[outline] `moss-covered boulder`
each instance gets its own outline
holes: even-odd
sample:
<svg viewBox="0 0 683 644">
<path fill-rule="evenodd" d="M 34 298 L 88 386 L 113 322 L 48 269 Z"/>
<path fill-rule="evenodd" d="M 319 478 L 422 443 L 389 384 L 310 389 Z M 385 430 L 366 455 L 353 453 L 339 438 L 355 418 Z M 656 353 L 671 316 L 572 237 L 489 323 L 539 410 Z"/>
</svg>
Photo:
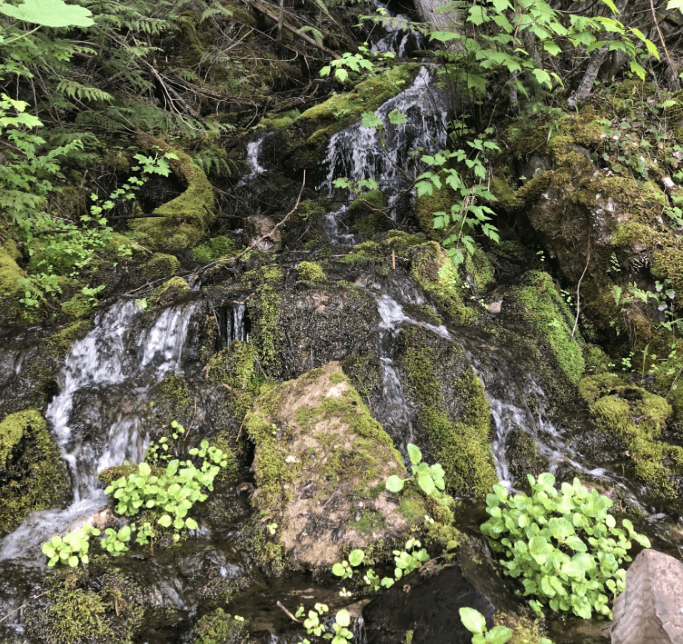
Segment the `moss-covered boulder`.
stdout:
<svg viewBox="0 0 683 644">
<path fill-rule="evenodd" d="M 531 323 L 541 338 L 550 348 L 563 372 L 569 381 L 576 386 L 582 376 L 585 368 L 585 362 L 583 354 L 583 342 L 578 332 L 572 333 L 575 321 L 549 274 L 537 271 L 531 271 L 525 277 L 524 286 L 514 292 L 513 298 L 523 307 L 523 314 Z"/>
<path fill-rule="evenodd" d="M 412 266 L 411 273 L 426 291 L 434 296 L 436 305 L 440 312 L 453 322 L 460 324 L 469 324 L 478 318 L 477 311 L 465 305 L 463 297 L 464 284 L 451 260 L 440 245 L 434 241 L 411 248 L 409 255 Z"/>
<path fill-rule="evenodd" d="M 666 400 L 639 387 L 626 384 L 617 376 L 610 374 L 601 374 L 584 378 L 579 385 L 579 392 L 590 407 L 590 411 L 599 431 L 605 434 L 603 438 L 612 452 L 612 459 L 627 463 L 631 474 L 648 486 L 653 496 L 660 500 L 677 498 L 679 486 L 677 479 L 683 471 L 683 448 L 663 440 L 667 422 L 673 410 Z"/>
<path fill-rule="evenodd" d="M 24 517 L 33 511 L 60 506 L 68 499 L 70 492 L 69 477 L 58 450 L 52 441 L 47 430 L 46 421 L 36 409 L 30 409 L 11 414 L 0 422 L 0 536 L 18 525 Z"/>
<path fill-rule="evenodd" d="M 491 410 L 481 382 L 472 369 L 463 348 L 458 344 L 447 341 L 422 326 L 403 327 L 399 340 L 399 366 L 406 375 L 411 399 L 417 410 L 415 433 L 418 442 L 429 459 L 441 463 L 445 471 L 446 488 L 456 495 L 483 498 L 498 481 L 493 462 L 490 439 L 491 425 Z"/>
<path fill-rule="evenodd" d="M 400 505 L 385 489 L 385 480 L 394 473 L 405 478 L 406 472 L 400 455 L 379 423 L 372 418 L 368 410 L 341 370 L 339 363 L 332 362 L 293 381 L 286 382 L 258 400 L 256 405 L 246 418 L 246 426 L 255 446 L 254 469 L 257 486 L 253 501 L 271 527 L 276 539 L 296 562 L 314 567 L 329 566 L 342 559 L 342 550 L 347 547 L 364 548 L 378 538 L 396 536 L 410 527 L 412 518 L 423 517 L 425 509 L 418 494 L 411 501 L 408 490 Z"/>
<path fill-rule="evenodd" d="M 155 251 L 172 250 L 180 250 L 193 247 L 205 236 L 208 226 L 215 220 L 213 189 L 204 172 L 187 153 L 173 148 L 162 140 L 141 136 L 141 144 L 150 148 L 155 145 L 165 153 L 174 153 L 178 158 L 171 161 L 171 166 L 175 174 L 182 180 L 186 187 L 181 195 L 155 209 L 154 213 L 157 217 L 133 220 L 131 227 L 135 234 L 135 238 L 144 246 Z"/>
</svg>

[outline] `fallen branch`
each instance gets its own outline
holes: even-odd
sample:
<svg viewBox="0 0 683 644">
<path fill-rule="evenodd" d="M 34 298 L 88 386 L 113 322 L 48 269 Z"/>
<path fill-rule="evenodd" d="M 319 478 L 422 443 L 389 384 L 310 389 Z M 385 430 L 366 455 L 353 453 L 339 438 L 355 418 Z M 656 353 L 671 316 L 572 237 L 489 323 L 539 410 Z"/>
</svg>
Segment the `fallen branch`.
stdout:
<svg viewBox="0 0 683 644">
<path fill-rule="evenodd" d="M 294 622 L 301 623 L 300 620 L 295 617 L 289 610 L 285 608 L 279 600 L 276 603 L 276 604 L 285 614 L 291 618 Z"/>
<path fill-rule="evenodd" d="M 13 611 L 9 613 L 0 619 L 0 623 L 4 621 L 10 617 L 10 616 L 19 611 L 25 607 L 33 601 L 47 594 L 48 591 L 46 591 L 32 598 L 31 598 L 19 607 Z"/>
<path fill-rule="evenodd" d="M 321 44 L 319 44 L 312 38 L 301 32 L 296 28 L 285 21 L 280 22 L 280 17 L 256 0 L 243 0 L 247 5 L 251 4 L 263 13 L 275 21 L 280 27 L 280 25 L 313 46 L 322 50 L 335 59 L 340 59 L 340 56 L 328 48 Z"/>
<path fill-rule="evenodd" d="M 586 273 L 590 260 L 590 238 L 589 236 L 588 245 L 587 260 L 586 265 L 577 285 L 577 294 L 576 315 L 575 322 L 574 326 L 572 330 L 571 337 L 573 340 L 575 333 L 578 324 L 580 312 L 580 289 L 581 283 Z"/>
</svg>

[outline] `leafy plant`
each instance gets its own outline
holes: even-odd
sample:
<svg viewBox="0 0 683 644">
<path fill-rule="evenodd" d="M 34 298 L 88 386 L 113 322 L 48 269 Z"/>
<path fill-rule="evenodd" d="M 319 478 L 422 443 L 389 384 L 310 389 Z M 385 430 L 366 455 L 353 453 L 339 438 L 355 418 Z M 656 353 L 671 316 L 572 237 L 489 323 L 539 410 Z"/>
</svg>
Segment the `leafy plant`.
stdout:
<svg viewBox="0 0 683 644">
<path fill-rule="evenodd" d="M 486 629 L 486 622 L 484 616 L 474 609 L 467 607 L 461 607 L 459 610 L 460 617 L 463 624 L 468 630 L 474 634 L 472 638 L 472 644 L 506 644 L 512 636 L 512 630 L 503 626 L 495 626 L 490 631 Z"/>
<path fill-rule="evenodd" d="M 79 562 L 85 565 L 89 560 L 88 552 L 89 550 L 89 540 L 91 535 L 99 535 L 101 531 L 86 524 L 63 536 L 56 535 L 49 541 L 43 544 L 42 551 L 49 559 L 48 566 L 52 567 L 59 563 L 67 564 L 73 568 L 77 567 Z"/>
<path fill-rule="evenodd" d="M 385 485 L 387 490 L 396 493 L 400 492 L 403 488 L 406 480 L 415 480 L 426 495 L 439 498 L 443 495 L 439 492 L 445 490 L 444 471 L 441 465 L 437 463 L 431 466 L 422 461 L 422 456 L 421 452 L 417 446 L 411 443 L 407 447 L 409 457 L 411 461 L 413 476 L 403 479 L 397 475 L 393 475 L 388 478 Z"/>
<path fill-rule="evenodd" d="M 348 560 L 344 560 L 341 562 L 335 563 L 332 568 L 332 573 L 337 576 L 341 577 L 342 580 L 353 576 L 353 572 L 352 568 L 360 565 L 364 558 L 364 551 L 360 549 L 355 549 L 349 553 Z"/>
<path fill-rule="evenodd" d="M 543 473 L 537 479 L 527 475 L 533 494 L 511 494 L 500 484 L 494 486 L 493 493 L 487 495 L 487 511 L 491 518 L 481 526 L 493 550 L 501 556 L 500 563 L 508 575 L 521 579 L 525 595 L 534 596 L 529 605 L 538 613 L 542 615 L 542 606 L 547 604 L 553 611 L 570 612 L 587 619 L 594 615 L 611 617 L 608 593 L 614 596 L 624 589 L 625 572 L 620 565 L 632 560 L 627 554 L 633 540 L 645 547 L 650 547 L 648 538 L 637 533 L 628 519 L 622 521 L 623 529 L 616 526 L 616 520 L 607 510 L 613 505 L 611 500 L 594 489 L 590 491 L 575 478 L 573 484 L 563 483 L 558 491 L 554 486 L 555 478 L 551 473 Z"/>
</svg>

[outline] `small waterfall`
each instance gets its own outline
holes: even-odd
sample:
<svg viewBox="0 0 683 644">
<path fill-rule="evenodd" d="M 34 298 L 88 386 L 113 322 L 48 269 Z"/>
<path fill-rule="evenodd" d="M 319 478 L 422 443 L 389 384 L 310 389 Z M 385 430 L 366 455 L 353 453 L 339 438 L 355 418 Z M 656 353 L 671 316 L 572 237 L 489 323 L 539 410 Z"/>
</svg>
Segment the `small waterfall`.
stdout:
<svg viewBox="0 0 683 644">
<path fill-rule="evenodd" d="M 263 143 L 269 134 L 270 133 L 265 133 L 258 136 L 255 140 L 248 143 L 247 146 L 247 156 L 252 172 L 242 177 L 237 184 L 239 188 L 251 180 L 264 173 L 268 170 L 260 164 L 260 157 Z"/>
<path fill-rule="evenodd" d="M 446 123 L 447 107 L 444 95 L 432 87 L 432 76 L 428 67 L 422 67 L 411 87 L 401 92 L 378 108 L 374 114 L 385 123 L 381 141 L 377 130 L 358 123 L 333 135 L 329 142 L 325 163 L 328 169 L 326 180 L 318 187 L 332 193 L 332 183 L 335 178 L 341 176 L 357 181 L 374 178 L 380 188 L 388 197 L 389 205 L 394 207 L 399 196 L 412 185 L 409 178 L 420 169 L 420 163 L 410 154 L 420 147 L 426 155 L 446 147 Z M 395 109 L 407 116 L 406 123 L 394 125 L 390 124 L 388 115 Z"/>
<path fill-rule="evenodd" d="M 371 39 L 371 44 L 370 51 L 373 53 L 394 53 L 399 58 L 405 57 L 407 50 L 424 49 L 425 47 L 424 37 L 418 32 L 407 29 L 410 18 L 404 14 L 393 14 L 386 5 L 380 2 L 374 2 L 375 9 L 381 9 L 387 15 L 394 19 L 392 20 L 387 20 L 382 28 L 383 33 L 380 38 L 375 39 Z"/>
<path fill-rule="evenodd" d="M 240 341 L 244 342 L 248 340 L 248 336 L 246 328 L 246 304 L 236 304 L 227 312 L 226 327 L 226 346 L 230 347 L 233 341 Z"/>
<path fill-rule="evenodd" d="M 0 542 L 0 561 L 19 556 L 58 532 L 64 532 L 75 519 L 94 512 L 106 505 L 106 498 L 95 480 L 98 473 L 127 459 L 135 463 L 142 460 L 148 437 L 142 434 L 142 421 L 138 412 L 150 387 L 170 372 L 180 372 L 182 353 L 195 303 L 185 304 L 163 310 L 150 326 L 136 338 L 133 325 L 141 311 L 131 300 L 117 303 L 97 318 L 91 332 L 73 345 L 59 377 L 61 390 L 47 408 L 46 417 L 52 424 L 54 436 L 71 474 L 74 502 L 67 510 L 51 510 L 32 513 L 17 530 Z"/>
</svg>

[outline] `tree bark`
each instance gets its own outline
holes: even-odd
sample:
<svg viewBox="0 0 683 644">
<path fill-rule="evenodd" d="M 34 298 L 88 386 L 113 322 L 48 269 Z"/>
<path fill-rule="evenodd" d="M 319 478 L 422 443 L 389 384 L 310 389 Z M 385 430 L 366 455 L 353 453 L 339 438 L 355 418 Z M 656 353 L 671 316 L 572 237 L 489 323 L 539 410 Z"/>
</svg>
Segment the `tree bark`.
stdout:
<svg viewBox="0 0 683 644">
<path fill-rule="evenodd" d="M 437 9 L 447 4 L 445 0 L 415 0 L 414 3 L 421 20 L 430 26 L 434 31 L 449 31 L 459 33 L 463 33 L 463 21 L 461 16 L 457 13 L 453 11 L 445 12 L 439 12 Z M 464 50 L 464 46 L 460 40 L 453 40 L 443 44 L 446 51 L 460 51 Z"/>
</svg>

